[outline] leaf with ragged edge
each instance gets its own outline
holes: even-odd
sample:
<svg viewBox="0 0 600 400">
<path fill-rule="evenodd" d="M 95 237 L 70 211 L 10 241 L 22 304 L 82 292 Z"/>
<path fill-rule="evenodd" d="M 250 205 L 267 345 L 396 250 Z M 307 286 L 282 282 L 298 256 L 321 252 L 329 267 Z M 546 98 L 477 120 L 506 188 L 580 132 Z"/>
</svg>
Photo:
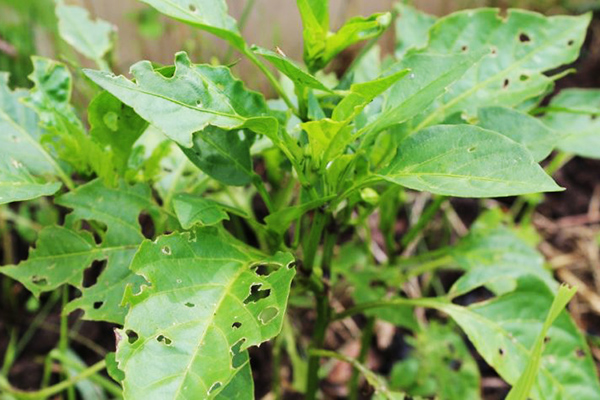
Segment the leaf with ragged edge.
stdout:
<svg viewBox="0 0 600 400">
<path fill-rule="evenodd" d="M 123 385 L 125 398 L 165 399 L 212 398 L 228 385 L 247 357 L 245 351 L 248 347 L 260 344 L 279 333 L 285 312 L 291 281 L 295 273 L 291 265 L 292 255 L 280 253 L 273 257 L 268 257 L 238 241 L 223 230 L 211 227 L 198 229 L 189 233 L 181 233 L 159 237 L 155 242 L 145 241 L 129 267 L 136 273 L 145 277 L 149 284 L 136 294 L 132 291 L 126 293 L 124 300 L 130 307 L 117 347 L 117 358 L 120 368 L 125 374 Z M 258 274 L 260 265 L 266 266 L 268 275 Z"/>
<path fill-rule="evenodd" d="M 462 337 L 456 333 L 452 326 L 432 322 L 427 328 L 417 331 L 415 337 L 407 337 L 407 342 L 412 348 L 411 354 L 406 358 L 394 364 L 390 377 L 390 387 L 402 390 L 413 396 L 422 396 L 426 397 L 435 396 L 445 400 L 472 400 L 481 399 L 480 388 L 480 375 L 478 367 Z"/>
<path fill-rule="evenodd" d="M 161 13 L 180 21 L 191 25 L 211 33 L 229 42 L 238 49 L 244 48 L 245 44 L 237 26 L 237 22 L 228 13 L 228 7 L 225 0 L 139 0 L 151 6 Z"/>
<path fill-rule="evenodd" d="M 110 23 L 100 19 L 93 21 L 90 17 L 89 13 L 86 9 L 76 6 L 67 5 L 61 0 L 57 2 L 56 13 L 58 20 L 58 26 L 60 37 L 89 59 L 100 62 L 105 55 L 111 50 L 112 46 L 111 35 L 114 29 Z"/>
<path fill-rule="evenodd" d="M 196 132 L 193 136 L 193 144 L 191 148 L 181 147 L 181 149 L 191 162 L 211 177 L 228 185 L 241 186 L 251 183 L 254 174 L 250 152 L 251 140 L 243 131 L 228 131 L 212 126 L 207 126 L 204 130 Z"/>
<path fill-rule="evenodd" d="M 498 220 L 494 221 L 492 212 L 487 212 L 478 218 L 468 235 L 452 248 L 450 254 L 457 264 L 466 271 L 453 285 L 448 293 L 453 298 L 469 292 L 478 287 L 485 285 L 498 295 L 514 290 L 518 278 L 525 275 L 535 275 L 553 292 L 557 291 L 558 286 L 550 271 L 544 267 L 544 259 L 542 255 L 517 235 L 515 231 L 505 226 Z"/>
<path fill-rule="evenodd" d="M 363 140 L 367 145 L 373 139 L 375 134 L 389 127 L 403 123 L 420 113 L 425 109 L 437 98 L 447 91 L 447 87 L 462 77 L 467 70 L 483 56 L 483 52 L 472 52 L 468 54 L 457 54 L 445 55 L 411 52 L 398 63 L 391 67 L 390 71 L 408 69 L 412 71 L 408 79 L 401 80 L 394 85 L 386 95 L 382 111 L 376 118 L 363 129 L 367 136 Z"/>
<path fill-rule="evenodd" d="M 519 278 L 516 290 L 496 298 L 466 307 L 457 306 L 448 302 L 432 300 L 424 300 L 422 305 L 439 310 L 449 315 L 461 327 L 484 360 L 507 382 L 514 385 L 525 370 L 536 338 L 543 327 L 545 318 L 555 295 L 537 278 L 529 276 Z M 568 314 L 562 311 L 548 331 L 545 349 L 534 386 L 530 396 L 534 400 L 588 400 L 596 399 L 600 389 L 594 363 L 585 340 Z"/>
<path fill-rule="evenodd" d="M 97 84 L 134 109 L 137 114 L 160 129 L 169 137 L 184 147 L 191 147 L 193 142 L 192 134 L 210 125 L 229 130 L 246 128 L 277 141 L 278 122 L 275 118 L 268 116 L 268 110 L 264 98 L 261 94 L 246 89 L 241 81 L 234 78 L 228 68 L 192 64 L 186 53 L 180 52 L 175 55 L 175 71 L 173 77 L 166 77 L 154 70 L 151 63 L 147 61 L 137 62 L 131 69 L 135 82 L 129 80 L 122 76 L 117 77 L 109 73 L 85 69 L 85 74 Z"/>
<path fill-rule="evenodd" d="M 427 44 L 429 28 L 435 23 L 436 17 L 426 14 L 407 4 L 398 3 L 394 6 L 398 15 L 395 21 L 395 57 L 399 59 L 403 57 L 411 48 L 422 48 Z"/>
<path fill-rule="evenodd" d="M 61 183 L 57 182 L 51 183 L 46 183 L 40 182 L 31 176 L 23 164 L 3 154 L 0 154 L 0 204 L 10 203 L 10 202 L 30 200 L 38 197 L 51 195 L 57 192 L 61 188 Z"/>
<path fill-rule="evenodd" d="M 567 89 L 562 91 L 551 100 L 548 111 L 543 118 L 544 123 L 559 134 L 565 135 L 559 143 L 558 148 L 563 151 L 585 157 L 599 159 L 600 155 L 600 90 L 592 89 Z"/>
<path fill-rule="evenodd" d="M 120 173 L 124 173 L 134 144 L 148 126 L 147 122 L 141 118 L 129 107 L 125 105 L 115 97 L 107 92 L 101 92 L 90 103 L 88 109 L 88 118 L 90 125 L 90 136 L 100 144 L 110 149 L 110 154 L 116 167 Z"/>
<path fill-rule="evenodd" d="M 448 92 L 433 106 L 422 115 L 424 119 L 418 128 L 441 121 L 460 111 L 475 116 L 477 108 L 487 106 L 515 106 L 529 99 L 544 93 L 552 83 L 551 79 L 543 75 L 544 72 L 571 62 L 578 57 L 580 48 L 584 41 L 591 14 L 576 16 L 560 16 L 546 17 L 540 14 L 521 10 L 512 9 L 508 11 L 506 17 L 501 17 L 497 8 L 461 11 L 440 19 L 429 30 L 429 41 L 424 51 L 445 54 L 477 52 L 483 50 L 488 54 L 472 67 L 471 73 L 466 73 L 460 80 L 450 87 Z"/>
<path fill-rule="evenodd" d="M 529 150 L 535 161 L 539 162 L 545 159 L 553 150 L 560 138 L 560 134 L 551 130 L 543 124 L 540 120 L 522 112 L 504 107 L 486 107 L 478 110 L 478 125 L 485 129 L 492 130 L 502 134 L 523 145 Z"/>
<path fill-rule="evenodd" d="M 229 220 L 229 217 L 220 204 L 214 201 L 200 197 L 188 194 L 177 194 L 173 200 L 173 204 L 175 212 L 181 224 L 184 229 L 189 229 L 195 225 L 204 226 L 212 226 L 224 220 Z"/>
<path fill-rule="evenodd" d="M 57 199 L 55 203 L 74 209 L 67 217 L 67 223 L 73 225 L 80 220 L 95 221 L 107 225 L 101 245 L 96 244 L 89 232 L 76 230 L 68 227 L 52 226 L 40 231 L 36 248 L 32 250 L 28 259 L 15 266 L 1 267 L 1 272 L 19 281 L 36 296 L 43 292 L 53 290 L 64 284 L 69 284 L 81 290 L 82 294 L 67 305 L 63 312 L 70 312 L 78 308 L 85 310 L 84 319 L 99 320 L 122 323 L 127 309 L 121 306 L 121 301 L 126 284 L 138 286 L 145 281 L 130 271 L 128 267 L 143 238 L 138 221 L 139 214 L 144 210 L 153 211 L 156 207 L 152 201 L 150 188 L 146 185 L 140 184 L 130 187 L 122 183 L 116 188 L 107 187 L 99 180 L 95 180 Z M 95 285 L 83 288 L 83 272 L 95 261 L 106 260 L 106 265 Z"/>
<path fill-rule="evenodd" d="M 351 85 L 349 94 L 340 101 L 334 109 L 331 118 L 336 121 L 344 121 L 354 117 L 360 113 L 373 99 L 383 93 L 398 81 L 407 75 L 411 71 L 408 69 L 403 69 L 386 76 L 380 77 L 374 80 L 362 83 L 355 83 Z"/>
<path fill-rule="evenodd" d="M 292 60 L 285 56 L 257 46 L 253 46 L 252 51 L 266 59 L 272 64 L 283 74 L 292 80 L 296 86 L 301 88 L 305 87 L 312 88 L 328 92 L 331 92 L 325 85 L 312 75 L 304 70 Z"/>
<path fill-rule="evenodd" d="M 534 160 L 526 148 L 501 134 L 470 125 L 440 125 L 424 129 L 409 136 L 400 142 L 396 156 L 389 165 L 380 172 L 380 177 L 391 182 L 417 190 L 427 191 L 438 194 L 462 197 L 492 197 L 507 196 L 530 193 L 561 190 Z"/>
</svg>

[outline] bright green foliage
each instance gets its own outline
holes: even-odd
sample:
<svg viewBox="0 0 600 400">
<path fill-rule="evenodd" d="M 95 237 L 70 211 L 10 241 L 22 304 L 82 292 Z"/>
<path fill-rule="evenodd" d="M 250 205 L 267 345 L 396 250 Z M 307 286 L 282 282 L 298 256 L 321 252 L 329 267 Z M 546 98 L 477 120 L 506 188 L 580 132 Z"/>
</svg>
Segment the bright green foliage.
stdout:
<svg viewBox="0 0 600 400">
<path fill-rule="evenodd" d="M 144 242 L 130 266 L 132 271 L 145 277 L 149 284 L 138 293 L 129 291 L 123 301 L 132 306 L 120 335 L 117 353 L 120 368 L 125 372 L 124 395 L 129 398 L 165 398 L 180 399 L 198 396 L 212 398 L 226 386 L 243 364 L 244 350 L 271 338 L 279 332 L 285 311 L 291 281 L 295 273 L 291 265 L 293 258 L 287 254 L 279 254 L 270 258 L 239 242 L 219 228 L 201 228 L 192 232 L 160 237 L 156 242 Z M 270 270 L 268 275 L 258 275 L 258 265 L 266 265 Z"/>
<path fill-rule="evenodd" d="M 475 400 L 481 398 L 480 389 L 480 374 L 476 363 L 460 335 L 456 333 L 451 326 L 432 323 L 427 330 L 419 331 L 415 338 L 410 338 L 409 343 L 413 349 L 409 357 L 395 364 L 390 375 L 390 385 L 394 388 L 403 390 L 413 396 L 429 396 L 436 395 L 445 400 Z"/>
<path fill-rule="evenodd" d="M 112 46 L 111 35 L 114 29 L 108 22 L 101 20 L 92 21 L 87 10 L 77 6 L 65 5 L 63 0 L 59 0 L 56 8 L 56 12 L 58 19 L 58 26 L 61 37 L 74 48 L 89 59 L 99 62 L 111 50 Z"/>
<path fill-rule="evenodd" d="M 445 126 L 441 125 L 425 129 L 410 136 L 400 143 L 397 155 L 387 168 L 382 171 L 380 176 L 387 180 L 413 189 L 429 191 L 433 193 L 463 197 L 507 196 L 542 191 L 555 191 L 561 189 L 543 171 L 525 148 L 513 141 L 495 132 L 468 125 L 455 125 Z"/>
<path fill-rule="evenodd" d="M 0 204 L 10 203 L 11 202 L 29 200 L 42 196 L 48 196 L 57 192 L 61 186 L 60 182 L 48 183 L 41 183 L 35 180 L 21 163 L 13 159 L 10 159 L 1 154 L 0 159 Z"/>
<path fill-rule="evenodd" d="M 235 79 L 227 68 L 192 64 L 186 53 L 181 52 L 176 55 L 174 77 L 166 77 L 154 70 L 150 62 L 143 61 L 132 66 L 131 70 L 136 82 L 131 81 L 122 76 L 116 77 L 111 74 L 98 71 L 85 70 L 86 75 L 104 89 L 132 108 L 143 118 L 158 127 L 169 137 L 184 147 L 191 147 L 193 142 L 192 134 L 210 125 L 229 130 L 246 128 L 270 137 L 277 136 L 277 119 L 267 116 L 266 104 L 262 95 L 245 89 L 241 81 Z"/>
<path fill-rule="evenodd" d="M 543 119 L 545 124 L 556 131 L 562 138 L 558 145 L 559 150 L 589 158 L 600 158 L 600 112 L 600 90 L 567 89 L 562 91 L 552 99 L 547 113 Z"/>
<path fill-rule="evenodd" d="M 195 225 L 204 226 L 210 226 L 215 225 L 224 220 L 228 220 L 229 216 L 223 209 L 222 205 L 214 201 L 186 194 L 178 194 L 173 201 L 174 209 L 181 224 L 184 229 L 189 229 Z"/>
</svg>

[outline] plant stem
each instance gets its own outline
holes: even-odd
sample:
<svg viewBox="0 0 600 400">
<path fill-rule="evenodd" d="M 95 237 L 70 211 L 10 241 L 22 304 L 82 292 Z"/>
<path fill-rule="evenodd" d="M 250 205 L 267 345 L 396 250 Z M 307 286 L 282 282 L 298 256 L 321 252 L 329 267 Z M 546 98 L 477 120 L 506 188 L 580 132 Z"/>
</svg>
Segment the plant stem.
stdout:
<svg viewBox="0 0 600 400">
<path fill-rule="evenodd" d="M 327 221 L 328 216 L 318 210 L 314 215 L 308 238 L 303 248 L 304 252 L 303 257 L 303 265 L 307 272 L 312 273 L 317 252 L 322 233 Z"/>
<path fill-rule="evenodd" d="M 563 152 L 559 152 L 550 162 L 545 168 L 546 173 L 551 176 L 558 170 L 571 160 L 575 156 L 569 153 Z"/>
<path fill-rule="evenodd" d="M 102 360 L 97 363 L 87 368 L 77 375 L 61 382 L 57 384 L 35 392 L 28 392 L 19 390 L 12 387 L 5 377 L 0 376 L 0 390 L 5 392 L 19 400 L 42 399 L 55 395 L 65 390 L 74 386 L 78 382 L 86 379 L 97 373 L 105 368 L 106 364 L 105 360 Z"/>
<path fill-rule="evenodd" d="M 375 301 L 362 303 L 344 311 L 336 314 L 332 317 L 332 321 L 342 320 L 346 318 L 363 312 L 370 309 L 387 307 L 400 305 L 417 306 L 432 308 L 436 308 L 441 304 L 439 299 L 433 298 L 417 298 L 413 299 L 405 298 L 395 298 L 397 299 Z"/>
<path fill-rule="evenodd" d="M 443 266 L 447 265 L 451 263 L 453 259 L 449 254 L 440 258 L 434 259 L 419 265 L 418 266 L 407 271 L 406 276 L 408 278 L 416 277 L 425 273 L 433 271 Z"/>
<path fill-rule="evenodd" d="M 404 248 L 412 242 L 431 220 L 435 215 L 445 201 L 447 197 L 445 196 L 435 196 L 433 202 L 429 204 L 425 211 L 421 215 L 416 224 L 411 227 L 409 231 L 405 234 L 401 240 L 401 244 Z"/>
<path fill-rule="evenodd" d="M 365 362 L 370 347 L 371 341 L 373 337 L 373 331 L 375 323 L 375 317 L 369 317 L 365 326 L 362 331 L 361 344 L 360 352 L 357 361 L 361 364 Z M 354 367 L 353 369 L 351 378 L 349 384 L 349 394 L 350 400 L 358 400 L 358 394 L 360 371 Z"/>
</svg>

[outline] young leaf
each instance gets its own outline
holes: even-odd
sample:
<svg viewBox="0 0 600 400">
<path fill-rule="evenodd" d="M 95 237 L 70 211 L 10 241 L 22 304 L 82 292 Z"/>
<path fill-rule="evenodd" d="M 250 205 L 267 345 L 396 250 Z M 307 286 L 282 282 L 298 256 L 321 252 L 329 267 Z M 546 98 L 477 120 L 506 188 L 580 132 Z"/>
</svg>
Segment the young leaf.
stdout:
<svg viewBox="0 0 600 400">
<path fill-rule="evenodd" d="M 517 382 L 513 387 L 507 396 L 507 400 L 527 400 L 535 382 L 537 374 L 541 364 L 541 360 L 547 333 L 549 329 L 571 299 L 576 294 L 576 289 L 561 285 L 549 311 L 543 326 L 535 341 L 530 353 L 530 358 L 526 368 Z"/>
<path fill-rule="evenodd" d="M 468 73 L 450 88 L 447 94 L 441 98 L 440 102 L 425 113 L 426 117 L 418 128 L 440 121 L 457 112 L 465 112 L 470 115 L 475 115 L 477 108 L 485 106 L 515 106 L 546 91 L 552 81 L 542 73 L 564 64 L 568 64 L 576 59 L 584 39 L 591 15 L 545 17 L 540 14 L 515 9 L 509 10 L 506 17 L 500 17 L 498 9 L 478 9 L 458 12 L 438 20 L 429 30 L 429 41 L 425 51 L 442 54 L 467 53 L 484 51 L 488 54 L 471 68 L 472 73 Z"/>
<path fill-rule="evenodd" d="M 48 183 L 40 183 L 33 178 L 23 165 L 19 162 L 0 153 L 0 204 L 10 203 L 10 202 L 30 200 L 38 197 L 51 195 L 57 192 L 61 186 L 60 182 Z"/>
<path fill-rule="evenodd" d="M 331 91 L 325 86 L 319 80 L 309 73 L 305 71 L 292 60 L 287 57 L 266 49 L 256 46 L 252 47 L 253 52 L 260 55 L 271 63 L 282 73 L 292 80 L 297 87 L 301 88 L 306 87 L 329 92 Z"/>
<path fill-rule="evenodd" d="M 313 161 L 315 166 L 325 168 L 328 162 L 333 160 L 338 156 L 342 154 L 346 147 L 351 141 L 352 137 L 351 132 L 352 128 L 345 122 L 334 121 L 330 119 L 321 119 L 323 120 L 304 122 L 301 126 L 308 136 L 308 152 Z"/>
<path fill-rule="evenodd" d="M 147 241 L 142 244 L 130 268 L 147 279 L 149 284 L 138 294 L 127 292 L 123 301 L 131 305 L 117 347 L 117 359 L 121 370 L 125 373 L 123 397 L 155 399 L 213 398 L 231 381 L 246 359 L 245 350 L 277 335 L 281 328 L 291 282 L 295 272 L 291 266 L 292 256 L 281 253 L 271 258 L 237 241 L 221 229 L 199 228 L 193 232 L 163 236 L 154 242 Z M 254 268 L 264 264 L 276 269 L 268 275 L 259 275 Z M 164 360 L 160 363 L 148 361 L 158 359 Z"/>
<path fill-rule="evenodd" d="M 396 40 L 395 47 L 395 57 L 400 60 L 411 48 L 422 48 L 427 44 L 429 28 L 435 23 L 436 19 L 435 17 L 422 12 L 409 5 L 401 3 L 396 3 L 395 8 L 398 15 L 395 21 L 395 36 Z"/>
<path fill-rule="evenodd" d="M 173 203 L 174 209 L 181 224 L 184 229 L 189 229 L 196 224 L 200 226 L 212 226 L 224 220 L 229 220 L 228 214 L 224 211 L 222 206 L 218 202 L 187 194 L 179 194 L 174 197 Z"/>
<path fill-rule="evenodd" d="M 240 50 L 246 45 L 237 26 L 237 22 L 228 13 L 228 7 L 225 0 L 139 0 L 153 7 L 161 13 L 175 19 L 191 25 L 211 33 L 227 41 Z"/>
<path fill-rule="evenodd" d="M 250 183 L 254 175 L 250 153 L 251 142 L 247 135 L 240 131 L 228 131 L 212 126 L 207 126 L 204 130 L 197 132 L 193 135 L 193 146 L 190 148 L 180 147 L 189 160 L 208 175 L 228 185 L 237 186 L 243 186 Z"/>
<path fill-rule="evenodd" d="M 451 316 L 461 327 L 484 360 L 495 369 L 502 378 L 510 384 L 515 385 L 525 370 L 531 354 L 528 349 L 532 347 L 536 337 L 543 328 L 545 318 L 555 296 L 541 281 L 533 277 L 521 277 L 518 282 L 517 290 L 485 302 L 478 303 L 468 307 L 462 307 L 450 303 L 430 302 L 428 306 L 435 308 Z M 590 400 L 595 399 L 600 390 L 594 364 L 585 340 L 567 313 L 561 312 L 545 337 L 546 347 L 530 397 L 535 400 L 544 399 L 566 400 L 564 399 Z"/>
<path fill-rule="evenodd" d="M 111 34 L 114 29 L 111 24 L 100 19 L 93 21 L 86 9 L 76 6 L 65 5 L 63 0 L 59 0 L 56 9 L 56 13 L 58 20 L 58 27 L 60 36 L 78 51 L 88 58 L 102 64 L 104 63 L 103 58 L 109 52 L 112 47 Z"/>
<path fill-rule="evenodd" d="M 154 70 L 151 63 L 147 61 L 139 62 L 131 67 L 135 82 L 129 80 L 122 76 L 117 77 L 111 74 L 99 71 L 85 70 L 86 75 L 100 86 L 131 107 L 143 118 L 159 128 L 169 137 L 184 147 L 191 147 L 193 143 L 192 133 L 202 130 L 210 124 L 226 130 L 246 128 L 267 136 L 276 142 L 277 138 L 278 123 L 276 119 L 267 115 L 268 111 L 264 98 L 261 94 L 246 89 L 241 82 L 233 77 L 228 68 L 192 64 L 186 53 L 180 52 L 175 55 L 175 71 L 173 77 L 166 77 Z"/>
<path fill-rule="evenodd" d="M 297 0 L 297 6 L 301 16 L 303 27 L 304 53 L 304 60 L 309 69 L 319 69 L 313 67 L 314 60 L 318 59 L 324 53 L 326 45 L 326 40 L 329 29 L 329 23 L 328 0 Z"/>
<path fill-rule="evenodd" d="M 496 131 L 525 146 L 531 153 L 535 161 L 539 162 L 545 159 L 551 152 L 560 138 L 559 134 L 546 127 L 540 120 L 529 115 L 518 111 L 503 107 L 487 107 L 479 109 L 478 114 L 479 121 L 478 125 L 485 129 Z"/>
<path fill-rule="evenodd" d="M 600 159 L 600 90 L 588 89 L 567 89 L 562 91 L 550 101 L 549 110 L 543 118 L 543 122 L 559 134 L 567 134 L 559 141 L 558 148 L 563 151 L 584 157 Z"/>
<path fill-rule="evenodd" d="M 417 190 L 423 190 L 438 194 L 462 197 L 489 197 L 508 196 L 528 193 L 561 190 L 555 183 L 532 158 L 529 152 L 524 147 L 500 134 L 474 126 L 464 125 L 442 125 L 431 127 L 411 135 L 400 142 L 396 156 L 388 166 L 378 175 L 388 181 Z"/>
</svg>

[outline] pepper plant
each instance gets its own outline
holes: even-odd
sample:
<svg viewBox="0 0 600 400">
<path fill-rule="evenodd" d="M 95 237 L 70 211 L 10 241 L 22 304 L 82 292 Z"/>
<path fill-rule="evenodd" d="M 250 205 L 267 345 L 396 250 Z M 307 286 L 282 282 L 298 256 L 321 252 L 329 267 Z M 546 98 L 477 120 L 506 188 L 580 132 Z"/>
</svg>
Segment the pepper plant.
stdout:
<svg viewBox="0 0 600 400">
<path fill-rule="evenodd" d="M 479 9 L 462 11 L 437 19 L 399 3 L 393 11 L 349 19 L 339 30 L 332 32 L 327 0 L 296 0 L 303 25 L 304 63 L 288 58 L 281 49 L 271 50 L 247 43 L 223 0 L 140 0 L 165 15 L 224 40 L 266 77 L 278 97 L 267 100 L 234 76 L 232 66 L 208 64 L 179 51 L 172 66 L 141 61 L 132 66 L 128 77 L 110 72 L 114 31 L 109 23 L 91 18 L 85 9 L 57 2 L 60 37 L 99 69 L 82 69 L 42 57 L 33 57 L 32 89 L 9 89 L 7 73 L 0 75 L 0 201 L 17 234 L 27 241 L 37 237 L 27 259 L 0 267 L 1 274 L 23 284 L 37 299 L 45 292 L 62 291 L 63 330 L 58 350 L 50 355 L 66 369 L 62 382 L 31 393 L 18 390 L 0 375 L 0 388 L 10 398 L 45 398 L 66 390 L 72 397 L 74 384 L 92 379 L 112 396 L 133 399 L 253 399 L 253 379 L 248 349 L 274 339 L 274 349 L 289 355 L 293 389 L 308 399 L 318 398 L 323 361 L 331 358 L 350 363 L 355 370 L 347 393 L 357 399 L 362 385 L 373 386 L 376 398 L 401 399 L 406 395 L 458 399 L 481 399 L 479 368 L 467 343 L 512 387 L 509 399 L 597 399 L 600 388 L 587 340 L 564 309 L 575 290 L 558 284 L 535 248 L 536 236 L 496 207 L 482 213 L 468 234 L 450 246 L 435 247 L 422 238 L 438 209 L 451 197 L 485 198 L 526 195 L 563 190 L 539 164 L 555 151 L 554 167 L 573 154 L 598 158 L 600 91 L 564 90 L 546 106 L 540 106 L 580 52 L 591 15 L 547 17 L 522 10 Z M 82 309 L 82 319 L 115 323 L 116 353 L 78 373 L 69 372 L 67 315 Z M 405 329 L 413 351 L 385 375 L 369 370 L 364 360 L 378 319 Z M 324 348 L 326 334 L 334 322 L 362 315 L 362 350 L 357 358 Z M 359 42 L 366 42 L 355 60 L 338 76 L 322 72 L 342 51 Z M 414 196 L 431 202 L 401 235 L 395 223 L 401 210 L 415 208 Z M 425 281 L 443 267 L 462 273 L 449 287 L 433 289 Z M 64 221 L 33 219 L 39 231 L 22 221 L 34 211 L 50 207 L 66 213 Z M 394 55 L 381 59 L 377 41 L 387 29 L 395 29 L 397 41 Z M 95 92 L 84 117 L 72 100 L 73 83 L 83 93 Z M 272 390 L 278 398 L 282 393 L 278 368 L 282 356 L 275 355 Z M 84 272 L 100 262 L 103 268 L 95 283 L 85 281 Z M 485 301 L 464 300 L 483 287 L 488 294 Z M 304 343 L 297 328 L 303 324 L 312 332 L 310 343 Z M 372 239 L 373 233 L 383 236 L 384 250 Z M 97 375 L 106 367 L 114 382 Z M 409 290 L 420 282 L 423 291 Z"/>
</svg>

